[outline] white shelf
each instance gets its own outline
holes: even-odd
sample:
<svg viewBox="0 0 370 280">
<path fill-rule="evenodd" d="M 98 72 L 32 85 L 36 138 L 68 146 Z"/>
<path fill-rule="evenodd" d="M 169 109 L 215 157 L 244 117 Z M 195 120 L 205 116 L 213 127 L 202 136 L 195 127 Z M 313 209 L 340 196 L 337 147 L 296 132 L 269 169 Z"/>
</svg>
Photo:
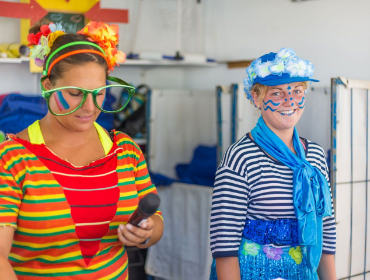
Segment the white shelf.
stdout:
<svg viewBox="0 0 370 280">
<path fill-rule="evenodd" d="M 144 145 L 147 144 L 147 139 L 143 138 L 134 138 L 133 140 L 136 144 L 140 145 Z"/>
<path fill-rule="evenodd" d="M 162 60 L 149 60 L 131 59 L 127 59 L 126 62 L 121 64 L 121 65 L 126 66 L 124 65 L 141 66 L 187 66 L 208 67 L 212 67 L 217 66 L 217 62 L 205 62 L 207 63 L 199 62 L 192 62 L 182 61 Z"/>
<path fill-rule="evenodd" d="M 121 64 L 123 66 L 176 66 L 209 67 L 213 67 L 218 65 L 216 62 L 200 63 L 193 62 L 179 61 L 164 60 L 158 61 L 145 60 L 127 59 L 126 62 Z M 27 57 L 23 57 L 25 58 L 0 58 L 0 63 L 15 63 L 19 64 L 23 62 L 29 62 L 31 58 Z"/>
<path fill-rule="evenodd" d="M 24 57 L 20 58 L 0 58 L 0 63 L 17 63 L 19 64 L 23 62 L 29 62 L 30 60 L 30 58 L 28 57 Z"/>
</svg>

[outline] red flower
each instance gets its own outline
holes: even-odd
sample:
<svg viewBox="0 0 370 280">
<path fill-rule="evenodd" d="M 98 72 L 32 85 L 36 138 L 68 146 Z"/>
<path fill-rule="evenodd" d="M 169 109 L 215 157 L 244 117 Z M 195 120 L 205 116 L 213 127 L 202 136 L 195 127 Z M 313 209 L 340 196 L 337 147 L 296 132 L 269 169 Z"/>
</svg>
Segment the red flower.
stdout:
<svg viewBox="0 0 370 280">
<path fill-rule="evenodd" d="M 38 33 L 34 34 L 32 33 L 28 34 L 27 39 L 29 43 L 28 46 L 31 46 L 39 44 L 39 43 L 41 36 L 45 36 L 47 37 L 51 32 L 51 31 L 48 25 L 44 25 L 40 27 L 40 31 Z"/>
</svg>

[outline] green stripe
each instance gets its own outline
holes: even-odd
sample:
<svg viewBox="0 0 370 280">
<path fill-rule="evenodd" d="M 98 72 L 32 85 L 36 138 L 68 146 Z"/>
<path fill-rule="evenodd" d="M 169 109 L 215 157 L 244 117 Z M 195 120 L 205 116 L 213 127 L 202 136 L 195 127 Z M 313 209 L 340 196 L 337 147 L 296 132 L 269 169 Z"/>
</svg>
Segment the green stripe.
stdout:
<svg viewBox="0 0 370 280">
<path fill-rule="evenodd" d="M 45 217 L 31 217 L 20 215 L 19 214 L 18 219 L 24 220 L 35 221 L 42 221 L 58 219 L 70 218 L 72 217 L 68 214 L 63 214 L 65 215 L 60 215 Z"/>
<path fill-rule="evenodd" d="M 31 260 L 35 261 L 39 261 L 40 263 L 51 264 L 65 263 L 65 262 L 77 260 L 83 259 L 83 257 L 81 256 L 76 256 L 74 257 L 64 258 L 59 260 L 53 261 L 41 258 L 35 258 Z M 16 259 L 16 258 L 9 256 L 9 259 L 14 262 L 19 263 L 24 263 L 24 261 Z"/>
<path fill-rule="evenodd" d="M 140 177 L 136 177 L 135 180 L 136 181 L 143 180 L 149 178 L 150 178 L 149 174 L 147 174 L 145 175 Z"/>
<path fill-rule="evenodd" d="M 0 176 L 6 177 L 10 177 L 10 178 L 14 177 L 10 174 L 6 173 L 1 173 L 0 171 Z"/>
<path fill-rule="evenodd" d="M 134 154 L 127 154 L 125 155 L 118 155 L 118 159 L 122 160 L 120 159 L 130 158 L 134 158 L 138 160 L 140 158 L 138 157 Z"/>
<path fill-rule="evenodd" d="M 118 211 L 117 210 L 116 215 L 126 215 L 131 214 L 135 211 L 133 210 L 131 211 Z"/>
<path fill-rule="evenodd" d="M 19 159 L 15 161 L 9 166 L 8 167 L 9 171 L 11 169 L 17 164 L 21 162 L 26 160 L 27 162 L 27 160 L 32 161 L 36 161 L 38 160 L 37 157 L 33 157 L 25 156 L 27 157 L 22 157 Z"/>
<path fill-rule="evenodd" d="M 145 160 L 142 160 L 142 161 L 138 163 L 137 167 L 141 167 L 141 166 L 146 164 Z"/>
<path fill-rule="evenodd" d="M 45 247 L 40 248 L 36 248 L 28 246 L 18 245 L 13 243 L 12 246 L 13 247 L 15 247 L 25 249 L 31 251 L 41 251 L 53 249 L 62 249 L 79 244 L 79 241 L 73 241 L 75 242 L 71 242 L 64 245 L 57 245 Z"/>
<path fill-rule="evenodd" d="M 2 205 L 4 204 L 0 205 L 0 208 L 5 207 L 3 208 L 9 209 L 14 208 L 12 209 L 17 209 L 18 211 L 19 207 L 18 205 L 10 204 Z M 20 202 L 20 201 L 18 198 L 17 200 Z M 2 197 L 4 197 L 3 195 Z"/>
<path fill-rule="evenodd" d="M 139 191 L 138 192 L 139 194 L 153 188 L 154 189 L 155 188 L 153 184 L 151 185 L 150 186 Z"/>
<path fill-rule="evenodd" d="M 46 184 L 36 185 L 38 186 L 34 185 L 29 184 L 25 185 L 24 184 L 23 188 L 38 189 L 43 188 L 61 187 L 60 186 L 59 184 Z"/>
<path fill-rule="evenodd" d="M 63 202 L 66 202 L 66 199 L 64 198 L 59 198 L 55 199 L 39 199 L 35 200 L 23 199 L 22 202 L 23 203 L 33 204 L 46 203 Z"/>
<path fill-rule="evenodd" d="M 119 181 L 118 186 L 124 186 L 128 185 L 135 184 L 135 182 L 133 179 L 132 181 L 120 182 Z"/>
<path fill-rule="evenodd" d="M 125 141 L 121 141 L 119 144 L 119 146 L 126 144 L 128 144 L 134 146 L 135 146 L 136 149 L 140 150 L 140 149 L 136 144 L 134 141 L 130 141 L 124 140 Z"/>
<path fill-rule="evenodd" d="M 50 237 L 51 234 L 55 235 L 59 235 L 71 233 L 75 233 L 75 229 L 66 230 L 52 233 L 41 233 L 39 234 L 35 233 L 31 233 L 20 231 L 18 228 L 17 233 L 17 234 L 26 236 L 41 237 Z"/>
<path fill-rule="evenodd" d="M 121 258 L 122 258 L 125 253 L 125 248 L 122 253 L 115 258 L 110 261 L 106 264 L 93 270 L 86 270 L 71 272 L 51 273 L 44 274 L 36 273 L 25 272 L 14 269 L 16 274 L 19 275 L 33 276 L 38 277 L 39 280 L 42 277 L 50 277 L 67 276 L 71 276 L 84 274 L 88 276 L 88 274 L 97 272 L 108 267 L 112 265 L 116 262 Z M 96 256 L 104 254 L 106 250 L 105 250 L 96 255 Z M 124 273 L 127 269 L 127 265 L 126 268 L 122 270 Z M 110 247 L 106 249 L 111 249 L 111 247 Z"/>
<path fill-rule="evenodd" d="M 32 174 L 30 175 L 39 174 L 47 174 L 51 172 L 48 170 L 35 170 L 33 171 L 28 171 L 16 180 L 17 184 L 20 184 L 24 179 L 27 174 Z"/>
<path fill-rule="evenodd" d="M 0 186 L 0 190 L 2 188 L 6 188 L 10 187 L 14 192 L 15 190 L 15 192 L 20 190 L 18 186 L 15 186 L 2 184 Z"/>
<path fill-rule="evenodd" d="M 134 168 L 132 167 L 128 168 L 124 168 L 115 170 L 118 172 L 125 172 L 134 171 Z"/>
<path fill-rule="evenodd" d="M 139 196 L 136 194 L 134 195 L 122 197 L 120 197 L 119 201 L 122 201 L 136 198 Z"/>
<path fill-rule="evenodd" d="M 1 158 L 7 153 L 14 150 L 19 150 L 17 149 L 21 150 L 25 150 L 25 147 L 21 146 L 16 146 L 18 147 L 13 147 L 5 149 L 3 153 L 1 155 L 0 153 L 0 158 Z"/>
</svg>

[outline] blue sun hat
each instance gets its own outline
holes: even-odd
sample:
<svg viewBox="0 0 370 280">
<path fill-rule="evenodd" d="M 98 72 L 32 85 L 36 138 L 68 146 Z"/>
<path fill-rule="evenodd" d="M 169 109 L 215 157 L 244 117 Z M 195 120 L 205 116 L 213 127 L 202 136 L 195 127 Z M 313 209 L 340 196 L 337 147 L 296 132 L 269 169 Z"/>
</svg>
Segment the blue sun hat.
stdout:
<svg viewBox="0 0 370 280">
<path fill-rule="evenodd" d="M 312 79 L 314 71 L 314 67 L 312 63 L 299 57 L 295 53 L 293 49 L 283 48 L 277 53 L 268 53 L 253 61 L 250 66 L 246 68 L 247 76 L 243 82 L 245 87 L 244 90 L 248 99 L 252 100 L 253 99 L 250 91 L 255 83 L 257 83 L 268 86 L 274 86 L 288 83 L 309 81 L 312 82 L 319 82 L 319 80 Z"/>
</svg>

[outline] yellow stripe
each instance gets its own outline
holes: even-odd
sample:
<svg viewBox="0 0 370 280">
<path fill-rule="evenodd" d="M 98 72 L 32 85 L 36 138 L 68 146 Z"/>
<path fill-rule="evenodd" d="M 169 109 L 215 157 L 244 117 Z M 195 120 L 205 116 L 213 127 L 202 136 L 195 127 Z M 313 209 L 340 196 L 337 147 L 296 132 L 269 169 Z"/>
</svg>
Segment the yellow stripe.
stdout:
<svg viewBox="0 0 370 280">
<path fill-rule="evenodd" d="M 67 240 L 61 241 L 56 242 L 46 243 L 41 244 L 25 242 L 20 242 L 15 240 L 14 239 L 13 244 L 21 246 L 25 246 L 39 249 L 44 248 L 55 246 L 60 246 L 79 241 L 79 239 L 71 239 Z"/>
<path fill-rule="evenodd" d="M 16 217 L 17 216 L 16 212 L 12 213 L 1 213 L 1 217 Z"/>
<path fill-rule="evenodd" d="M 4 146 L 4 148 L 0 150 L 0 154 L 1 154 L 6 150 L 16 147 L 23 147 L 23 146 L 17 143 L 13 143 L 15 144 L 11 144 Z"/>
<path fill-rule="evenodd" d="M 137 168 L 137 170 L 141 170 L 147 167 L 147 165 L 145 164 L 142 165 Z"/>
<path fill-rule="evenodd" d="M 51 234 L 67 230 L 75 230 L 75 226 L 74 225 L 71 225 L 67 226 L 55 228 L 47 229 L 33 229 L 18 227 L 18 230 L 22 232 L 36 234 Z"/>
<path fill-rule="evenodd" d="M 1 176 L 0 174 L 0 178 L 5 181 L 5 180 L 9 181 L 13 181 L 14 183 L 14 180 L 13 176 Z"/>
<path fill-rule="evenodd" d="M 137 204 L 136 206 L 126 207 L 117 208 L 117 212 L 120 211 L 133 211 L 137 208 Z"/>
<path fill-rule="evenodd" d="M 132 164 L 126 164 L 124 165 L 120 165 L 119 168 L 120 169 L 134 168 L 135 166 Z"/>
<path fill-rule="evenodd" d="M 137 184 L 144 184 L 150 182 L 150 178 L 149 177 L 147 178 L 142 180 L 138 180 L 134 182 Z"/>
<path fill-rule="evenodd" d="M 153 215 L 159 216 L 162 220 L 163 222 L 163 218 L 159 211 L 158 211 Z"/>
<path fill-rule="evenodd" d="M 154 186 L 153 188 L 151 188 L 145 191 L 139 193 L 139 197 L 140 197 L 147 194 L 148 193 L 152 192 L 154 190 Z"/>
<path fill-rule="evenodd" d="M 129 177 L 127 178 L 123 178 L 119 179 L 119 183 L 127 182 L 132 181 L 136 180 L 135 179 L 135 177 Z"/>
<path fill-rule="evenodd" d="M 132 191 L 130 192 L 120 192 L 120 197 L 124 197 L 131 196 L 137 194 L 137 191 Z"/>
<path fill-rule="evenodd" d="M 101 278 L 98 279 L 100 280 L 110 280 L 112 279 L 116 276 L 122 272 L 122 271 L 127 269 L 128 261 L 127 259 L 126 261 L 120 268 L 120 269 L 109 275 L 105 277 Z M 127 277 L 126 279 L 128 279 Z"/>
<path fill-rule="evenodd" d="M 126 155 L 130 154 L 131 155 L 135 155 L 136 157 L 140 157 L 138 153 L 131 151 L 122 151 L 124 152 L 120 153 L 120 155 Z"/>
<path fill-rule="evenodd" d="M 86 223 L 75 223 L 76 226 L 83 226 L 98 225 L 110 223 L 110 221 L 102 221 L 104 222 L 100 222 Z"/>
<path fill-rule="evenodd" d="M 1 199 L 12 203 L 16 204 L 20 203 L 20 199 L 11 198 L 7 197 L 2 197 Z"/>
<path fill-rule="evenodd" d="M 18 155 L 14 157 L 13 157 L 8 161 L 4 164 L 4 168 L 6 169 L 14 162 L 22 158 L 30 157 L 31 158 L 35 158 L 35 155 L 33 154 L 21 154 L 23 155 Z"/>
<path fill-rule="evenodd" d="M 35 181 L 25 180 L 23 184 L 25 186 L 29 185 L 32 186 L 36 186 L 45 184 L 46 185 L 58 184 L 59 185 L 57 181 L 55 180 L 41 180 Z"/>
<path fill-rule="evenodd" d="M 28 171 L 28 172 L 37 171 L 45 171 L 49 170 L 44 166 L 40 167 L 30 166 L 32 167 L 28 167 L 24 169 L 19 172 L 18 173 L 14 178 L 16 179 L 14 180 L 17 180 L 22 176 Z"/>
<path fill-rule="evenodd" d="M 87 177 L 91 178 L 98 177 L 102 177 L 116 172 L 116 170 L 113 170 L 109 172 L 104 174 L 94 175 L 83 175 L 67 174 L 63 173 L 55 172 L 52 171 L 53 175 L 54 174 L 70 177 Z"/>
<path fill-rule="evenodd" d="M 34 273 L 41 274 L 58 273 L 69 272 L 73 272 L 85 270 L 93 270 L 98 269 L 103 266 L 107 264 L 110 261 L 115 258 L 122 253 L 123 249 L 123 246 L 117 253 L 117 254 L 110 259 L 109 259 L 98 264 L 93 265 L 87 268 L 81 267 L 75 267 L 77 266 L 72 267 L 52 268 L 48 269 L 42 268 L 44 269 L 35 269 L 23 267 L 14 267 L 12 268 L 16 271 Z"/>
<path fill-rule="evenodd" d="M 26 169 L 24 169 L 19 172 L 18 173 L 15 177 L 14 175 L 14 178 L 16 181 L 22 176 L 26 173 Z"/>
<path fill-rule="evenodd" d="M 125 141 L 127 141 L 133 144 L 134 144 L 134 141 L 131 139 L 127 137 L 125 137 L 123 138 L 118 141 L 117 140 L 117 144 L 119 144 Z"/>
<path fill-rule="evenodd" d="M 4 188 L 4 185 L 2 185 L 1 188 L 0 188 L 3 195 L 6 193 L 4 192 L 8 192 L 12 193 L 14 192 L 18 194 L 22 195 L 22 191 L 20 189 L 19 190 L 17 186 L 17 188 L 13 188 L 7 185 L 6 184 Z"/>
<path fill-rule="evenodd" d="M 20 210 L 19 215 L 27 217 L 48 217 L 61 215 L 70 214 L 70 209 L 67 209 L 63 210 L 54 211 L 40 212 L 31 212 L 21 211 Z"/>
<path fill-rule="evenodd" d="M 32 196 L 28 195 L 25 195 L 24 199 L 31 200 L 35 200 L 33 201 L 39 200 L 56 199 L 65 198 L 64 194 L 56 194 L 54 195 L 41 195 L 37 196 L 33 195 Z"/>
<path fill-rule="evenodd" d="M 39 258 L 51 261 L 58 261 L 66 258 L 70 258 L 78 256 L 81 256 L 81 252 L 79 249 L 78 251 L 65 254 L 57 256 L 43 255 L 38 255 L 37 258 Z M 32 260 L 36 257 L 26 257 L 19 255 L 13 254 L 15 253 L 11 253 L 8 255 L 20 261 L 27 261 Z"/>
</svg>

